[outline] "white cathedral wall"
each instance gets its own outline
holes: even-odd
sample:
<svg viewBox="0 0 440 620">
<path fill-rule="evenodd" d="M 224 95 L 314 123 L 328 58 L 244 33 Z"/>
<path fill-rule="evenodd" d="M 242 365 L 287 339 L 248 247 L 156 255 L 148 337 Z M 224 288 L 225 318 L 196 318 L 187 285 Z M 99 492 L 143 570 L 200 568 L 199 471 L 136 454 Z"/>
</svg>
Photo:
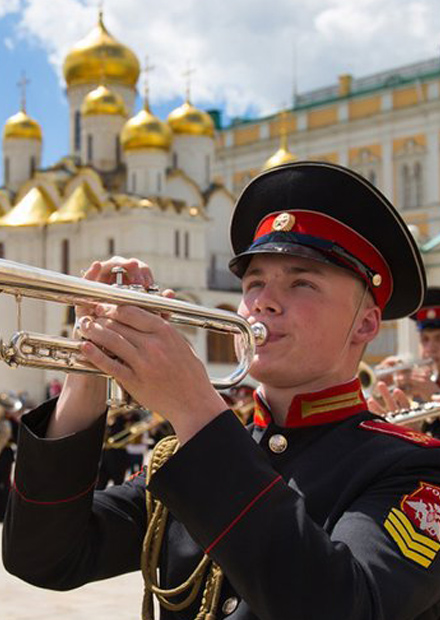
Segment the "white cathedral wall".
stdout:
<svg viewBox="0 0 440 620">
<path fill-rule="evenodd" d="M 149 149 L 131 150 L 125 152 L 125 159 L 127 167 L 127 191 L 143 196 L 159 196 L 166 195 L 166 177 L 165 175 L 170 154 L 162 149 L 150 148 Z"/>
<path fill-rule="evenodd" d="M 184 201 L 189 206 L 201 206 L 202 202 L 202 197 L 200 193 L 193 183 L 189 181 L 177 173 L 171 173 L 167 178 L 165 194 L 168 198 Z"/>
<path fill-rule="evenodd" d="M 210 185 L 212 177 L 215 153 L 215 144 L 213 138 L 206 136 L 202 136 L 182 135 L 176 134 L 173 139 L 173 151 L 177 156 L 177 162 L 176 167 L 184 171 L 191 179 L 195 181 L 202 191 L 206 190 Z"/>
<path fill-rule="evenodd" d="M 4 179 L 6 186 L 13 191 L 17 191 L 21 185 L 31 178 L 33 172 L 32 168 L 36 169 L 40 166 L 42 145 L 40 141 L 20 138 L 9 138 L 3 141 L 3 161 L 8 157 L 9 163 L 9 177 L 8 182 Z M 34 164 L 32 164 L 32 158 L 34 158 Z"/>
<path fill-rule="evenodd" d="M 44 264 L 44 249 L 42 229 L 32 227 L 25 229 L 16 230 L 12 229 L 7 231 L 6 259 L 39 267 Z M 8 366 L 0 360 L 0 390 L 10 390 L 16 393 L 27 392 L 32 400 L 40 401 L 44 397 L 45 375 L 44 370 L 21 367 L 13 368 Z M 23 298 L 21 305 L 21 330 L 42 333 L 46 333 L 45 303 L 37 300 Z M 17 306 L 14 297 L 8 294 L 0 294 L 0 313 L 1 319 L 0 336 L 4 343 L 9 343 L 12 336 L 19 328 L 17 318 Z"/>
<path fill-rule="evenodd" d="M 103 171 L 109 171 L 114 170 L 119 162 L 117 160 L 117 143 L 119 139 L 119 135 L 126 120 L 123 116 L 97 115 L 91 115 L 82 118 L 81 144 L 81 160 L 84 165 L 92 165 L 97 169 Z M 88 135 L 92 136 L 92 149 L 91 158 L 89 157 L 88 148 Z M 122 154 L 119 149 L 120 157 L 122 160 Z"/>
</svg>

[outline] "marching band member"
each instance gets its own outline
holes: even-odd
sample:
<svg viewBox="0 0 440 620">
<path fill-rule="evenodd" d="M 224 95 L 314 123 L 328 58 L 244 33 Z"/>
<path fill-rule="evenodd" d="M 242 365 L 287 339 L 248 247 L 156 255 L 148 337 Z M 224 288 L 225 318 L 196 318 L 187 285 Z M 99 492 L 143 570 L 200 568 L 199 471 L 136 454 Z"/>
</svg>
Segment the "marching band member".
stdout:
<svg viewBox="0 0 440 620">
<path fill-rule="evenodd" d="M 84 355 L 104 373 L 114 377 L 139 403 L 169 419 L 179 440 L 166 439 L 153 455 L 151 471 L 119 486 L 95 493 L 94 487 L 105 420 L 102 378 L 69 374 L 57 403 L 47 403 L 26 416 L 21 433 L 14 488 L 4 528 L 4 561 L 8 571 L 42 587 L 64 590 L 140 568 L 141 557 L 147 592 L 155 592 L 159 599 L 162 619 L 304 620 L 327 617 L 335 620 L 425 620 L 438 618 L 440 606 L 440 441 L 389 424 L 368 412 L 356 371 L 366 345 L 377 335 L 381 318 L 394 319 L 415 313 L 425 297 L 425 275 L 419 251 L 400 215 L 376 188 L 354 172 L 327 162 L 297 162 L 267 171 L 251 181 L 238 200 L 231 223 L 232 271 L 241 279 L 243 293 L 238 312 L 251 322 L 265 322 L 270 336 L 257 349 L 250 373 L 259 384 L 253 425 L 246 429 L 210 384 L 205 368 L 181 335 L 165 318 L 135 307 L 104 305 L 80 319 Z M 106 282 L 115 263 L 126 267 L 127 281 L 150 286 L 153 277 L 148 267 L 134 260 L 117 259 L 93 264 L 85 277 Z M 149 595 L 143 605 L 144 619 L 153 617 Z"/>
</svg>

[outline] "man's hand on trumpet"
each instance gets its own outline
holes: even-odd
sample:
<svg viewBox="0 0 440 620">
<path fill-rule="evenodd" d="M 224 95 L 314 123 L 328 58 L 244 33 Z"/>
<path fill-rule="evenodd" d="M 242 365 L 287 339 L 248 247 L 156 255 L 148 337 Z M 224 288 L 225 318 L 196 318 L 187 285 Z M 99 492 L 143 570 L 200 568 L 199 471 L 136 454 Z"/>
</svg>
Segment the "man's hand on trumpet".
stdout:
<svg viewBox="0 0 440 620">
<path fill-rule="evenodd" d="M 106 410 L 107 386 L 107 380 L 103 377 L 80 374 L 68 374 L 66 378 L 53 416 L 47 432 L 48 437 L 55 438 L 83 430 L 91 425 Z M 128 259 L 117 256 L 105 261 L 95 261 L 83 275 L 85 279 L 111 284 L 115 282 L 115 276 L 112 270 L 116 267 L 123 267 L 125 271 L 124 278 L 124 283 L 141 285 L 147 288 L 153 284 L 153 276 L 149 267 L 143 262 L 136 259 Z M 96 318 L 94 305 L 87 305 L 75 307 L 77 320 L 75 330 L 77 337 L 82 335 L 80 327 L 83 321 Z"/>
<path fill-rule="evenodd" d="M 212 386 L 202 363 L 182 335 L 161 316 L 133 306 L 98 305 L 95 310 L 95 318 L 86 318 L 81 321 L 81 332 L 87 340 L 83 344 L 83 352 L 90 362 L 117 381 L 139 404 L 160 414 L 171 422 L 181 442 L 185 442 L 216 416 L 228 407 Z"/>
<path fill-rule="evenodd" d="M 142 406 L 158 412 L 171 422 L 181 442 L 185 442 L 213 418 L 228 407 L 211 385 L 204 366 L 181 334 L 162 316 L 131 306 L 116 306 L 109 303 L 77 308 L 77 332 L 85 339 L 82 349 L 84 356 L 105 374 L 112 377 Z M 48 434 L 53 437 L 77 431 L 87 427 L 105 411 L 106 388 L 106 378 L 83 375 L 68 375 Z M 83 276 L 87 279 L 112 284 L 115 278 L 112 272 L 115 267 L 124 267 L 124 283 L 142 285 L 146 290 L 153 285 L 153 275 L 148 266 L 138 260 L 115 257 L 106 261 L 93 263 Z M 164 291 L 165 296 L 173 296 L 172 291 Z"/>
</svg>

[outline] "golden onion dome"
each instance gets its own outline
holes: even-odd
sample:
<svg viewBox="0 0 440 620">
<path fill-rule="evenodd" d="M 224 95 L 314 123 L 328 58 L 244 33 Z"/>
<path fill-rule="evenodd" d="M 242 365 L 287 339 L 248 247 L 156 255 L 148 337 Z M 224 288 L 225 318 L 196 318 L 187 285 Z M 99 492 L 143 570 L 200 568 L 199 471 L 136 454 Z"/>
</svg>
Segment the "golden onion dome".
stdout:
<svg viewBox="0 0 440 620">
<path fill-rule="evenodd" d="M 50 215 L 49 224 L 58 223 L 62 223 L 77 222 L 86 218 L 90 215 L 99 212 L 99 207 L 96 201 L 87 187 L 85 183 L 81 183 L 70 195 L 61 207 Z"/>
<path fill-rule="evenodd" d="M 127 116 L 126 108 L 122 97 L 112 91 L 106 86 L 102 84 L 90 92 L 85 97 L 81 107 L 81 112 L 83 116 L 100 115 L 112 115 Z"/>
<path fill-rule="evenodd" d="M 133 117 L 127 121 L 122 130 L 121 135 L 121 145 L 124 151 L 154 148 L 169 150 L 172 140 L 172 132 L 168 125 L 160 120 L 152 114 L 147 103 L 146 103 L 143 109 Z"/>
<path fill-rule="evenodd" d="M 281 141 L 280 148 L 268 159 L 267 159 L 262 168 L 262 170 L 267 170 L 280 165 L 296 161 L 298 157 L 289 151 L 287 143 L 287 137 L 284 130 L 281 135 Z"/>
<path fill-rule="evenodd" d="M 13 227 L 30 226 L 41 226 L 47 224 L 49 217 L 55 210 L 55 206 L 43 191 L 38 187 L 33 187 L 9 212 L 0 219 L 0 226 L 9 226 Z"/>
<path fill-rule="evenodd" d="M 207 112 L 197 109 L 188 100 L 185 103 L 170 113 L 168 117 L 167 121 L 174 134 L 183 134 L 213 137 L 215 126 L 212 118 Z"/>
<path fill-rule="evenodd" d="M 37 122 L 27 115 L 25 111 L 23 109 L 6 120 L 3 131 L 3 139 L 15 138 L 24 139 L 28 139 L 42 141 L 42 132 L 40 126 Z"/>
<path fill-rule="evenodd" d="M 139 77 L 140 67 L 136 55 L 127 47 L 118 42 L 108 31 L 105 26 L 100 12 L 98 23 L 89 34 L 77 43 L 66 56 L 63 67 L 64 76 L 68 87 L 90 83 L 95 83 L 103 79 L 134 88 Z"/>
</svg>

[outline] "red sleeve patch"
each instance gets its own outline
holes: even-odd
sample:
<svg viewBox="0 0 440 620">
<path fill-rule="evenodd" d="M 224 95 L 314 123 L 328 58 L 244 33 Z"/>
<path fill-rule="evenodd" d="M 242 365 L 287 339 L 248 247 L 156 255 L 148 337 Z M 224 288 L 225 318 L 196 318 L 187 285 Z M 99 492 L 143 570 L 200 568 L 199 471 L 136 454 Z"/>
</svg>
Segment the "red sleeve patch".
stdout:
<svg viewBox="0 0 440 620">
<path fill-rule="evenodd" d="M 364 429 L 388 435 L 391 435 L 421 446 L 432 448 L 436 448 L 440 447 L 440 441 L 424 433 L 418 432 L 402 426 L 389 423 L 385 421 L 373 420 L 365 421 L 360 423 L 360 427 Z"/>
</svg>

